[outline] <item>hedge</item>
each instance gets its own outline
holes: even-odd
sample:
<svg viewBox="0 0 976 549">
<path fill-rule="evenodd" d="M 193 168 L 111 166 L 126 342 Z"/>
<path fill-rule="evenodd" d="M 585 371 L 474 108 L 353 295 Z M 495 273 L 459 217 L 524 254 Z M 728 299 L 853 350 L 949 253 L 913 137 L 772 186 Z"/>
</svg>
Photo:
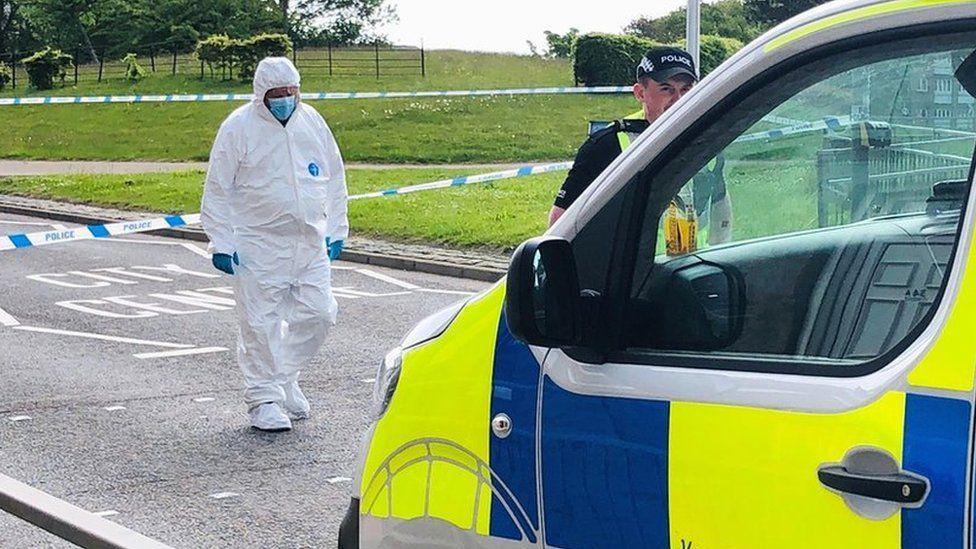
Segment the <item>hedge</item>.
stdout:
<svg viewBox="0 0 976 549">
<path fill-rule="evenodd" d="M 577 82 L 587 86 L 628 85 L 635 83 L 636 68 L 645 52 L 658 44 L 648 39 L 627 35 L 619 35 L 596 33 L 590 33 L 577 38 L 574 54 L 574 74 Z"/>
<path fill-rule="evenodd" d="M 587 86 L 620 85 L 629 85 L 635 82 L 636 68 L 645 52 L 650 48 L 663 45 L 644 38 L 628 35 L 619 35 L 594 33 L 582 36 L 577 40 L 574 55 L 574 72 L 576 81 Z M 744 46 L 739 40 L 711 35 L 702 35 L 700 48 L 701 64 L 700 72 L 703 77 Z M 674 46 L 684 47 L 684 41 Z"/>
</svg>

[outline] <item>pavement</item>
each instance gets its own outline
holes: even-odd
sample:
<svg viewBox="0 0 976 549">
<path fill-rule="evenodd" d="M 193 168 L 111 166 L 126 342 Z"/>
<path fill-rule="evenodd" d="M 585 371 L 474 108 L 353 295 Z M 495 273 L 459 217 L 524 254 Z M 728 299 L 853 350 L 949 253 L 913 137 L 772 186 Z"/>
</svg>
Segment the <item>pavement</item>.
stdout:
<svg viewBox="0 0 976 549">
<path fill-rule="evenodd" d="M 167 162 L 145 161 L 68 161 L 20 160 L 0 159 L 0 176 L 60 175 L 67 174 L 130 174 L 171 172 L 193 170 L 207 170 L 207 162 Z M 346 168 L 380 170 L 408 168 L 413 169 L 430 169 L 471 170 L 472 174 L 484 171 L 499 171 L 513 169 L 528 165 L 538 165 L 538 163 L 502 164 L 402 164 L 357 163 L 346 163 Z"/>
<path fill-rule="evenodd" d="M 302 384 L 312 404 L 312 416 L 289 433 L 265 434 L 249 429 L 241 397 L 242 382 L 233 353 L 236 330 L 230 277 L 214 272 L 201 242 L 139 235 L 0 252 L 0 377 L 0 472 L 175 547 L 332 547 L 349 497 L 355 457 L 370 415 L 375 369 L 382 356 L 421 318 L 487 287 L 488 283 L 337 261 L 333 281 L 341 308 L 339 322 L 322 351 L 303 373 Z M 0 512 L 0 547 L 62 547 L 65 543 L 9 515 Z M 0 233 L 27 232 L 59 228 L 57 221 L 0 212 Z"/>
</svg>

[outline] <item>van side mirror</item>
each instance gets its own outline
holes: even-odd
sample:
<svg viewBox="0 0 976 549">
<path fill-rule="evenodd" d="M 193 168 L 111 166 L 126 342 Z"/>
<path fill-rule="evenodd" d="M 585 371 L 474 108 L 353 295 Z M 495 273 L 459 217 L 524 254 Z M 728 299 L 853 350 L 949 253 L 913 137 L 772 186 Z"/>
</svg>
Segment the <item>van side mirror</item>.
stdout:
<svg viewBox="0 0 976 549">
<path fill-rule="evenodd" d="M 514 337 L 530 345 L 549 347 L 562 347 L 578 344 L 582 336 L 581 326 L 582 322 L 579 285 L 573 251 L 569 242 L 559 237 L 544 236 L 528 240 L 518 247 L 514 253 L 509 267 L 506 294 L 505 312 L 509 328 Z"/>
</svg>

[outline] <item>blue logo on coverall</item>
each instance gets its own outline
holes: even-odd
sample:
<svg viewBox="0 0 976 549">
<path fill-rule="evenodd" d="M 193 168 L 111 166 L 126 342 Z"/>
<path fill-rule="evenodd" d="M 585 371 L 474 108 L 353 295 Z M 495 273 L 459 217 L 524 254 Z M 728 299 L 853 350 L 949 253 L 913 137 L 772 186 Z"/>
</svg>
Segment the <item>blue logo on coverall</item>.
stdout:
<svg viewBox="0 0 976 549">
<path fill-rule="evenodd" d="M 319 167 L 316 163 L 313 162 L 308 165 L 308 170 L 310 174 L 314 177 L 318 176 L 320 172 L 320 168 Z"/>
</svg>

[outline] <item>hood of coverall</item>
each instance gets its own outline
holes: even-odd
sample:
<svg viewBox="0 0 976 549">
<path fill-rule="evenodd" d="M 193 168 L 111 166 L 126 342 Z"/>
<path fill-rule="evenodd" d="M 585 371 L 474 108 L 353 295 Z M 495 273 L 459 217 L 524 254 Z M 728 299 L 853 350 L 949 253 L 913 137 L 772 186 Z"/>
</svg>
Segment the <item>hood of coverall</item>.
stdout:
<svg viewBox="0 0 976 549">
<path fill-rule="evenodd" d="M 287 57 L 268 57 L 261 60 L 255 71 L 253 82 L 254 102 L 263 103 L 265 94 L 270 90 L 276 88 L 293 86 L 300 87 L 300 76 L 297 69 Z"/>
</svg>

